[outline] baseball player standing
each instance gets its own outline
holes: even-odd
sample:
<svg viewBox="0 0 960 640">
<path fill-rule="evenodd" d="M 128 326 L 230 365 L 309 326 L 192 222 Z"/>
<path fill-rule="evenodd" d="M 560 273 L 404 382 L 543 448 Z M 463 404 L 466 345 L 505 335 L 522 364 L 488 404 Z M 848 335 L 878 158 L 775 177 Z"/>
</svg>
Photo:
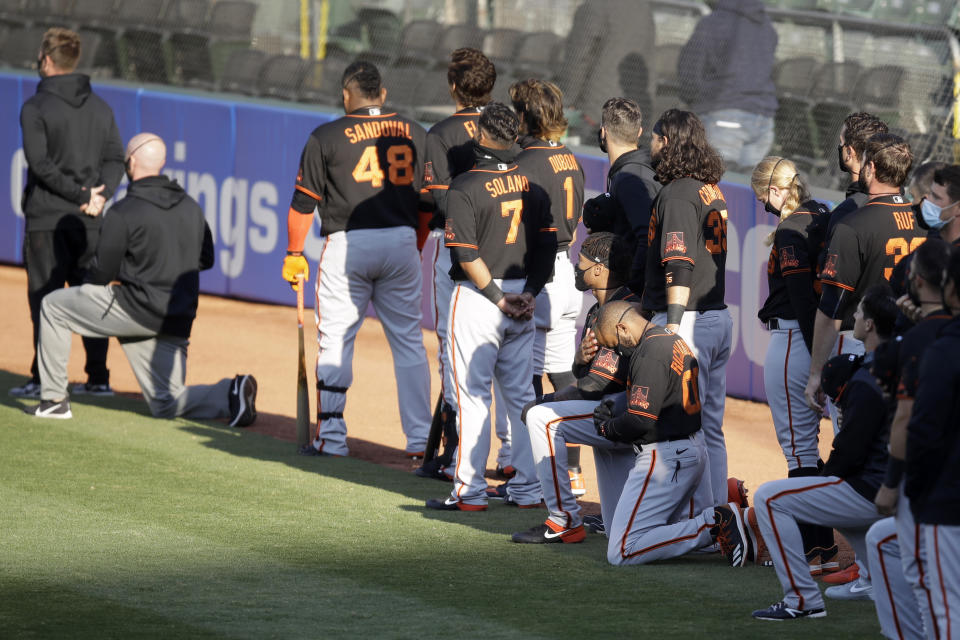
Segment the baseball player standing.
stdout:
<svg viewBox="0 0 960 640">
<path fill-rule="evenodd" d="M 495 377 L 499 383 L 512 427 L 521 429 L 520 411 L 534 396 L 531 385 L 535 298 L 549 279 L 555 261 L 556 239 L 546 194 L 521 172 L 514 161 L 519 122 L 513 111 L 501 103 L 492 103 L 484 109 L 478 121 L 477 162 L 474 168 L 454 179 L 447 194 L 446 246 L 450 248 L 455 266 L 452 275 L 457 284 L 452 294 L 448 332 L 451 365 L 457 386 L 459 442 L 452 495 L 445 499 L 426 501 L 429 508 L 448 510 L 486 510 L 486 483 L 483 476 L 490 442 L 490 388 Z M 509 484 L 507 500 L 520 506 L 535 506 L 541 502 L 540 486 L 533 467 L 529 438 L 524 430 L 513 431 L 511 457 L 516 474 Z"/>
<path fill-rule="evenodd" d="M 430 224 L 430 229 L 445 229 L 447 190 L 452 179 L 471 168 L 475 163 L 473 142 L 477 132 L 477 122 L 482 109 L 489 101 L 496 79 L 496 68 L 481 51 L 471 48 L 461 48 L 452 52 L 447 72 L 447 79 L 451 96 L 455 104 L 455 113 L 435 124 L 428 133 L 426 138 L 424 190 L 431 195 L 435 208 Z M 446 337 L 450 297 L 455 285 L 449 274 L 452 265 L 449 251 L 442 238 L 437 241 L 433 262 L 434 272 L 433 301 L 435 325 L 438 339 L 438 352 L 443 398 L 443 418 L 447 444 L 443 454 L 417 470 L 417 475 L 447 479 L 452 470 L 446 468 L 451 462 L 455 453 L 456 427 L 456 389 L 449 360 Z"/>
<path fill-rule="evenodd" d="M 714 504 L 725 504 L 727 500 L 727 457 L 722 427 L 726 390 L 725 372 L 732 340 L 732 317 L 724 302 L 725 280 L 727 207 L 723 195 L 717 186 L 723 172 L 721 157 L 707 144 L 703 125 L 693 113 L 672 109 L 663 113 L 653 128 L 651 155 L 658 180 L 664 185 L 655 201 L 648 234 L 649 243 L 642 304 L 644 311 L 654 322 L 681 336 L 692 351 L 699 365 L 699 386 L 702 405 L 702 425 L 709 463 L 709 471 L 704 477 L 710 484 Z"/>
<path fill-rule="evenodd" d="M 696 357 L 680 336 L 645 319 L 636 305 L 618 300 L 603 306 L 598 316 L 596 338 L 599 346 L 615 349 L 621 358 L 629 360 L 629 376 L 626 393 L 627 407 L 624 413 L 614 417 L 613 401 L 607 399 L 595 409 L 593 416 L 597 434 L 610 441 L 629 444 L 634 452 L 633 463 L 616 505 L 608 536 L 607 559 L 613 565 L 644 564 L 677 556 L 718 542 L 731 564 L 742 565 L 746 558 L 748 544 L 740 508 L 733 503 L 708 506 L 698 512 L 691 508 L 697 493 L 704 494 L 708 484 L 702 481 L 708 470 L 707 454 L 701 429 L 701 408 Z"/>
<path fill-rule="evenodd" d="M 405 435 L 407 456 L 422 455 L 431 421 L 429 402 L 429 369 L 420 329 L 422 282 L 416 236 L 425 132 L 417 123 L 382 109 L 386 96 L 378 69 L 370 62 L 360 61 L 349 64 L 342 77 L 344 117 L 314 129 L 304 148 L 288 218 L 288 249 L 281 274 L 295 289 L 298 275 L 307 275 L 308 264 L 302 253 L 305 239 L 313 221 L 313 210 L 320 206 L 322 249 L 317 268 L 316 304 L 319 350 L 317 361 L 317 430 L 315 439 L 300 450 L 305 455 L 346 455 L 345 395 L 352 382 L 353 343 L 371 300 L 391 346 L 398 391 L 401 423 Z"/>
<path fill-rule="evenodd" d="M 881 133 L 873 135 L 866 144 L 860 178 L 867 188 L 870 198 L 863 207 L 843 217 L 828 234 L 826 256 L 820 275 L 821 297 L 815 319 L 810 371 L 805 393 L 808 405 L 817 412 L 822 412 L 824 404 L 820 390 L 820 373 L 826 361 L 835 348 L 842 353 L 851 351 L 840 343 L 848 338 L 843 331 L 865 290 L 874 284 L 888 280 L 896 264 L 925 240 L 925 236 L 917 224 L 910 203 L 900 194 L 912 164 L 913 155 L 907 142 L 897 135 Z"/>
<path fill-rule="evenodd" d="M 953 317 L 941 330 L 937 339 L 925 352 L 920 364 L 917 392 L 907 432 L 905 489 L 917 526 L 917 543 L 925 562 L 919 569 L 921 580 L 933 613 L 933 630 L 927 629 L 927 637 L 952 637 L 960 627 L 960 493 L 957 489 L 960 470 L 960 359 L 960 250 L 953 248 L 942 293 L 943 302 Z"/>
<path fill-rule="evenodd" d="M 511 102 L 520 119 L 520 145 L 523 150 L 516 159 L 520 170 L 545 191 L 549 198 L 553 225 L 557 230 L 557 251 L 552 280 L 544 287 L 537 301 L 535 320 L 536 331 L 534 345 L 533 382 L 536 395 L 543 396 L 542 375 L 546 373 L 554 389 L 561 389 L 576 381 L 571 371 L 576 347 L 576 323 L 581 311 L 583 295 L 575 286 L 574 271 L 569 254 L 569 245 L 574 240 L 584 200 L 584 173 L 574 154 L 558 141 L 567 129 L 567 121 L 563 114 L 563 94 L 555 84 L 541 80 L 529 79 L 510 86 Z M 585 494 L 585 486 L 579 463 L 579 447 L 570 452 L 570 477 L 577 495 Z"/>
<path fill-rule="evenodd" d="M 636 301 L 636 297 L 627 286 L 633 252 L 627 238 L 608 232 L 597 232 L 588 236 L 581 245 L 575 279 L 577 290 L 591 289 L 598 301 L 588 312 L 573 367 L 575 383 L 538 398 L 536 406 L 528 405 L 523 418 L 529 432 L 533 456 L 549 516 L 546 522 L 512 536 L 513 542 L 526 543 L 580 542 L 584 539 L 582 511 L 567 480 L 570 463 L 570 444 L 587 444 L 593 448 L 603 516 L 599 524 L 612 521 L 613 510 L 633 463 L 633 447 L 625 443 L 615 443 L 596 434 L 593 423 L 593 412 L 603 398 L 622 398 L 626 386 L 628 361 L 611 349 L 598 346 L 595 336 L 596 318 L 603 305 L 616 300 Z"/>
<path fill-rule="evenodd" d="M 848 380 L 848 374 L 828 377 L 826 385 L 843 410 L 844 421 L 833 443 L 833 449 L 820 477 L 795 477 L 764 483 L 755 494 L 755 510 L 763 539 L 769 543 L 769 549 L 785 597 L 770 607 L 752 612 L 755 618 L 766 620 L 785 620 L 826 615 L 820 590 L 811 576 L 798 525 L 802 522 L 840 528 L 857 555 L 861 568 L 861 580 L 829 588 L 825 595 L 846 599 L 870 598 L 869 568 L 866 564 L 865 536 L 868 528 L 879 519 L 873 500 L 882 480 L 887 461 L 887 434 L 892 412 L 870 370 L 874 349 L 892 335 L 898 309 L 888 285 L 884 283 L 870 288 L 863 296 L 855 313 L 855 336 L 864 342 L 868 352 L 863 363 Z M 839 355 L 829 362 L 825 376 L 836 370 L 849 372 L 856 355 Z"/>
<path fill-rule="evenodd" d="M 810 367 L 810 348 L 813 338 L 813 325 L 818 299 L 816 287 L 816 263 L 824 237 L 825 221 L 829 213 L 825 206 L 812 199 L 793 162 L 786 158 L 771 156 L 761 161 L 753 171 L 751 185 L 758 200 L 763 203 L 766 211 L 780 218 L 776 228 L 768 239 L 771 249 L 767 267 L 769 294 L 757 316 L 771 332 L 764 368 L 764 387 L 779 442 L 787 462 L 789 477 L 818 476 L 823 465 L 818 450 L 820 416 L 807 406 L 803 395 Z M 817 573 L 838 568 L 832 529 L 813 527 L 802 523 L 801 532 L 812 570 Z"/>
</svg>

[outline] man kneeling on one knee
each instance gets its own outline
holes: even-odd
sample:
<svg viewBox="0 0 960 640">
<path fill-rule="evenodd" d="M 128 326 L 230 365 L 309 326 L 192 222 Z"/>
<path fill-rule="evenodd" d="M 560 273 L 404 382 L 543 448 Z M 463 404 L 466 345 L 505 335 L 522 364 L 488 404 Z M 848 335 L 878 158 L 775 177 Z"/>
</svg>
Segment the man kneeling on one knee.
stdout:
<svg viewBox="0 0 960 640">
<path fill-rule="evenodd" d="M 67 365 L 73 332 L 86 337 L 118 337 L 153 416 L 165 418 L 179 416 L 198 419 L 229 418 L 231 426 L 247 426 L 255 420 L 256 380 L 247 374 L 210 385 L 185 386 L 187 345 L 199 300 L 199 272 L 214 265 L 212 235 L 199 205 L 176 182 L 159 173 L 165 164 L 166 146 L 156 134 L 142 133 L 132 138 L 126 148 L 125 165 L 130 183 L 125 197 L 112 206 L 104 217 L 96 259 L 83 285 L 49 293 L 42 301 L 38 348 L 42 403 L 24 410 L 35 417 L 67 419 L 72 417 L 67 390 Z"/>
<path fill-rule="evenodd" d="M 701 428 L 697 360 L 681 337 L 645 319 L 636 305 L 616 300 L 602 306 L 596 322 L 596 340 L 600 346 L 613 349 L 623 358 L 629 359 L 629 375 L 626 393 L 626 411 L 614 417 L 614 402 L 608 398 L 593 411 L 591 427 L 599 439 L 584 436 L 580 441 L 611 453 L 597 466 L 603 513 L 613 512 L 608 531 L 608 560 L 612 565 L 641 564 L 678 556 L 718 541 L 731 562 L 742 564 L 747 544 L 740 510 L 726 505 L 716 507 L 710 504 L 709 483 L 703 481 L 707 461 Z M 626 478 L 620 491 L 603 490 L 603 476 Z"/>
</svg>

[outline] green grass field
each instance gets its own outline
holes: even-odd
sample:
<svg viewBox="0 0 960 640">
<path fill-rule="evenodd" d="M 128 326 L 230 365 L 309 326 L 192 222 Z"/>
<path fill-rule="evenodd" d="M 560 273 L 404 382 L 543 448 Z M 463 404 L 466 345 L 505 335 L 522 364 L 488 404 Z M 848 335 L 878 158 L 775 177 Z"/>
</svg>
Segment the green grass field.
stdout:
<svg viewBox="0 0 960 640">
<path fill-rule="evenodd" d="M 753 621 L 750 610 L 776 602 L 781 594 L 773 570 L 753 567 L 733 571 L 718 557 L 691 557 L 646 567 L 612 568 L 605 560 L 605 538 L 593 534 L 581 545 L 524 546 L 510 543 L 508 533 L 534 525 L 545 515 L 493 504 L 486 513 L 427 512 L 423 500 L 443 495 L 447 485 L 354 459 L 299 458 L 290 443 L 218 425 L 150 419 L 142 402 L 117 397 L 75 404 L 72 421 L 40 420 L 21 414 L 23 403 L 5 394 L 20 378 L 0 371 L 0 583 L 0 638 L 320 638 L 353 637 L 418 638 L 433 636 L 508 638 L 604 637 L 751 638 L 868 637 L 880 634 L 871 603 L 830 602 L 828 618 L 782 623 Z"/>
</svg>

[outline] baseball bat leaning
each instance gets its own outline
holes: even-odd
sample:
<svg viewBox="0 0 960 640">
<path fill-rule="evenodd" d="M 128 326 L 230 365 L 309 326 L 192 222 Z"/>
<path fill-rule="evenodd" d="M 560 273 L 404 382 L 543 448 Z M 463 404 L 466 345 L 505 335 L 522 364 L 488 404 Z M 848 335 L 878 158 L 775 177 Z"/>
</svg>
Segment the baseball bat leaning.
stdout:
<svg viewBox="0 0 960 640">
<path fill-rule="evenodd" d="M 443 421 L 442 417 L 443 403 L 443 393 L 441 391 L 438 397 L 424 453 L 424 464 L 431 461 L 438 455 L 443 431 Z"/>
<path fill-rule="evenodd" d="M 297 411 L 297 428 L 296 435 L 298 448 L 307 444 L 310 439 L 310 406 L 305 358 L 304 335 L 304 275 L 298 275 L 297 300 L 298 348 Z"/>
</svg>

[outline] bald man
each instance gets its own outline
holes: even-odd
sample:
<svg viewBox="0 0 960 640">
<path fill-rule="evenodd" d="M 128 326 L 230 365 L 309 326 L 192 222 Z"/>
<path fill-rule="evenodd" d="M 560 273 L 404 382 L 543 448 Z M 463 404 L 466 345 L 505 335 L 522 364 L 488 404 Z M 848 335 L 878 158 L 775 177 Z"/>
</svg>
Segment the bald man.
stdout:
<svg viewBox="0 0 960 640">
<path fill-rule="evenodd" d="M 637 306 L 625 301 L 612 301 L 601 307 L 596 323 L 596 340 L 600 346 L 615 350 L 621 358 L 629 358 L 629 373 L 625 412 L 615 417 L 612 400 L 606 400 L 594 410 L 594 424 L 597 434 L 613 442 L 631 444 L 636 456 L 615 508 L 612 523 L 608 528 L 608 561 L 615 565 L 642 564 L 678 556 L 717 542 L 732 565 L 742 566 L 747 556 L 747 540 L 741 513 L 736 504 L 712 505 L 701 480 L 707 468 L 706 450 L 701 425 L 701 408 L 697 382 L 698 364 L 690 348 L 679 335 L 646 320 Z"/>
<path fill-rule="evenodd" d="M 130 182 L 126 196 L 110 208 L 104 217 L 97 254 L 85 284 L 49 293 L 42 302 L 38 354 L 42 402 L 24 410 L 35 417 L 69 419 L 72 415 L 67 389 L 67 365 L 73 332 L 88 337 L 118 337 L 153 416 L 162 418 L 185 417 L 196 419 L 228 418 L 231 426 L 249 426 L 255 419 L 256 380 L 248 374 L 224 379 L 213 385 L 184 386 L 188 341 L 198 305 L 199 272 L 214 266 L 212 235 L 199 205 L 175 182 L 160 173 L 166 161 L 166 145 L 157 134 L 141 133 L 127 143 L 124 166 Z"/>
</svg>

